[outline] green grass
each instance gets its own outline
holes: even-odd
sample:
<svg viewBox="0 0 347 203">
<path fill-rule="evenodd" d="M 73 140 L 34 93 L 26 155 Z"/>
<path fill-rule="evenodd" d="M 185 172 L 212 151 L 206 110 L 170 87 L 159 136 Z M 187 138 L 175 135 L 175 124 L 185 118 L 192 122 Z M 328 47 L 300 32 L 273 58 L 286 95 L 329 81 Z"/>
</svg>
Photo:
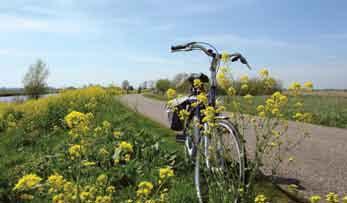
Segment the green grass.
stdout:
<svg viewBox="0 0 347 203">
<path fill-rule="evenodd" d="M 305 95 L 297 98 L 293 98 L 289 97 L 288 108 L 284 109 L 284 115 L 286 119 L 291 120 L 295 112 L 294 104 L 299 100 L 304 102 L 304 112 L 309 112 L 313 114 L 313 118 L 312 123 L 315 124 L 327 126 L 343 128 L 347 128 L 347 97 L 335 96 L 327 96 L 309 95 Z M 254 114 L 257 105 L 264 104 L 267 97 L 265 96 L 255 96 L 253 102 L 252 106 L 249 108 L 242 98 L 238 97 L 235 99 L 241 102 L 241 107 L 243 113 Z M 232 105 L 227 105 L 227 108 L 230 112 L 235 110 Z M 231 99 L 226 99 L 225 101 L 226 105 L 231 103 Z"/>
<path fill-rule="evenodd" d="M 31 173 L 35 173 L 45 178 L 57 171 L 64 173 L 69 174 L 69 163 L 54 156 L 61 154 L 65 150 L 69 142 L 68 130 L 63 126 L 56 130 L 38 129 L 28 132 L 21 128 L 12 129 L 5 132 L 0 133 L 0 202 L 18 202 L 17 195 L 13 193 L 12 189 L 19 178 L 25 174 Z M 169 193 L 170 202 L 196 202 L 195 191 L 193 181 L 193 170 L 187 170 L 187 166 L 183 160 L 183 146 L 176 144 L 173 132 L 146 118 L 130 110 L 126 107 L 122 105 L 115 98 L 109 98 L 102 102 L 98 107 L 94 117 L 94 123 L 99 124 L 106 120 L 109 121 L 114 128 L 123 132 L 128 139 L 135 143 L 140 139 L 139 135 L 150 143 L 156 140 L 160 143 L 160 153 L 150 159 L 146 158 L 140 161 L 142 166 L 147 165 L 143 174 L 133 173 L 133 177 L 128 177 L 135 183 L 144 179 L 150 179 L 158 173 L 158 169 L 164 164 L 168 164 L 168 160 L 165 154 L 170 154 L 176 157 L 174 166 L 176 178 Z M 267 196 L 274 202 L 289 203 L 288 198 L 269 183 L 259 183 L 259 192 L 263 193 Z M 122 197 L 130 196 L 136 190 L 136 186 L 132 185 L 128 186 L 116 185 L 117 189 L 117 196 Z M 118 174 L 109 169 L 97 169 L 87 176 L 82 176 L 82 181 L 88 181 L 91 177 L 101 173 L 105 173 L 116 176 Z M 98 148 L 105 145 L 112 145 L 113 143 L 106 139 L 100 139 L 93 148 Z M 32 202 L 49 202 L 48 197 L 42 196 Z M 133 170 L 129 167 L 127 170 Z"/>
<path fill-rule="evenodd" d="M 166 95 L 157 94 L 151 93 L 143 93 L 142 95 L 145 97 L 158 100 L 162 101 L 166 101 L 168 100 Z"/>
<path fill-rule="evenodd" d="M 304 111 L 309 112 L 313 114 L 313 118 L 312 123 L 315 124 L 333 127 L 343 128 L 347 128 L 347 97 L 339 96 L 333 96 L 311 95 L 304 95 L 297 98 L 304 102 Z M 263 104 L 268 96 L 255 96 L 253 103 L 251 107 L 246 107 L 246 104 L 241 97 L 236 97 L 236 100 L 240 101 L 243 113 L 251 114 L 255 115 L 255 109 L 258 105 Z M 284 113 L 285 118 L 289 120 L 293 120 L 293 115 L 295 112 L 294 108 L 290 108 L 296 103 L 297 99 L 290 98 L 288 106 L 290 107 L 285 110 Z M 151 93 L 142 94 L 146 97 L 163 101 L 167 101 L 167 98 L 164 96 Z M 228 99 L 224 99 L 227 110 L 232 111 L 236 111 L 231 104 L 232 100 Z"/>
</svg>

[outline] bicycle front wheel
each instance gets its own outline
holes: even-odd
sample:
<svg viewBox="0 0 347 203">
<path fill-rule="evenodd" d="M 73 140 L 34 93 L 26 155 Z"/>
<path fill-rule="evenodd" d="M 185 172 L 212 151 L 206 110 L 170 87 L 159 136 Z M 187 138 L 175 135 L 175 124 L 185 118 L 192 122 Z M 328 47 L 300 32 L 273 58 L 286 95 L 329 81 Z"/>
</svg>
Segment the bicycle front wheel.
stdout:
<svg viewBox="0 0 347 203">
<path fill-rule="evenodd" d="M 221 120 L 216 123 L 216 125 L 209 134 L 204 136 L 196 155 L 198 160 L 200 160 L 199 167 L 199 171 L 194 171 L 199 174 L 200 184 L 199 189 L 201 193 L 201 199 L 205 202 L 237 202 L 240 198 L 240 189 L 244 187 L 245 179 L 245 163 L 246 165 L 245 151 L 241 136 L 233 125 L 228 120 Z"/>
</svg>

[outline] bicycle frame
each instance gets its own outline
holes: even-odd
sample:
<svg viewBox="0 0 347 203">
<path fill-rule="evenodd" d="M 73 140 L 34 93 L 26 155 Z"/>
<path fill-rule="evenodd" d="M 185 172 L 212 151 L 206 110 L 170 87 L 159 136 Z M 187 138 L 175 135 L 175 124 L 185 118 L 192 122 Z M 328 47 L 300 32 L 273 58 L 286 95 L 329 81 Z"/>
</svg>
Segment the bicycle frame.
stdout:
<svg viewBox="0 0 347 203">
<path fill-rule="evenodd" d="M 188 122 L 185 123 L 184 132 L 183 132 L 186 137 L 185 144 L 189 158 L 195 157 L 195 174 L 194 179 L 196 187 L 198 198 L 200 203 L 203 202 L 201 197 L 199 172 L 200 170 L 199 162 L 200 156 L 197 154 L 198 152 L 199 145 L 201 141 L 201 128 L 197 126 L 194 126 L 192 136 L 186 136 L 187 129 L 189 129 L 189 125 L 192 121 L 191 119 L 198 119 L 193 121 L 193 126 L 198 121 L 199 125 L 203 124 L 203 128 L 207 131 L 209 127 L 207 123 L 202 122 L 202 118 L 201 111 L 206 106 L 200 104 L 192 108 L 190 114 L 194 116 L 189 118 Z M 211 45 L 207 43 L 202 42 L 198 43 L 196 42 L 192 42 L 185 45 L 172 46 L 171 49 L 172 52 L 177 51 L 187 51 L 198 50 L 202 51 L 207 55 L 212 58 L 209 70 L 211 75 L 210 74 L 211 85 L 208 92 L 208 106 L 216 107 L 217 80 L 217 74 L 220 61 L 222 57 L 215 48 Z M 203 136 L 203 144 L 204 144 L 202 153 L 205 157 L 205 163 L 207 168 L 210 169 L 209 156 L 209 147 L 210 143 L 209 136 Z M 246 65 L 250 68 L 246 59 L 239 53 L 235 53 L 227 56 L 233 62 L 239 60 Z M 217 115 L 215 120 L 223 119 L 227 119 L 227 117 Z M 213 49 L 209 49 L 205 48 L 202 44 L 207 45 Z M 217 145 L 217 150 L 220 151 L 221 146 Z M 224 162 L 220 164 L 224 167 Z M 192 93 L 195 97 L 197 94 Z M 195 91 L 193 86 L 194 93 Z M 237 153 L 240 154 L 240 151 Z M 241 175 L 241 168 L 240 173 Z M 196 98 L 193 99 L 196 100 Z"/>
</svg>

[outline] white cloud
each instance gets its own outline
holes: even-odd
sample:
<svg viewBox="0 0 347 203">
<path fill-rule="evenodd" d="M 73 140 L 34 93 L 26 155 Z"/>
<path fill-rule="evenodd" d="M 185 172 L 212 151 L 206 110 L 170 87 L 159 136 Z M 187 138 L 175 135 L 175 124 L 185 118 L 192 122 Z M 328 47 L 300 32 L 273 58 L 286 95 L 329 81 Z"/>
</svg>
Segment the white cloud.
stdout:
<svg viewBox="0 0 347 203">
<path fill-rule="evenodd" d="M 21 32 L 25 31 L 40 32 L 44 32 L 67 33 L 79 33 L 86 28 L 84 25 L 78 22 L 70 21 L 63 19 L 38 19 L 27 17 L 22 17 L 6 15 L 0 15 L 0 32 Z"/>
</svg>

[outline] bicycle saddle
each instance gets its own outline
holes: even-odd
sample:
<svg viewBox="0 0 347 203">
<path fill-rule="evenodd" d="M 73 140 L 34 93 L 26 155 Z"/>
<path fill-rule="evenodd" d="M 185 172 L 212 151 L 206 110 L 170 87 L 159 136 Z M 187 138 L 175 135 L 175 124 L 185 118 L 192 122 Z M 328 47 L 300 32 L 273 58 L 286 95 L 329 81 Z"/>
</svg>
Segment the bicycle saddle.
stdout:
<svg viewBox="0 0 347 203">
<path fill-rule="evenodd" d="M 199 79 L 200 81 L 204 83 L 208 83 L 209 81 L 208 75 L 207 77 L 205 74 L 201 73 L 192 73 L 188 78 L 187 80 L 191 83 L 193 83 L 195 79 Z"/>
</svg>

